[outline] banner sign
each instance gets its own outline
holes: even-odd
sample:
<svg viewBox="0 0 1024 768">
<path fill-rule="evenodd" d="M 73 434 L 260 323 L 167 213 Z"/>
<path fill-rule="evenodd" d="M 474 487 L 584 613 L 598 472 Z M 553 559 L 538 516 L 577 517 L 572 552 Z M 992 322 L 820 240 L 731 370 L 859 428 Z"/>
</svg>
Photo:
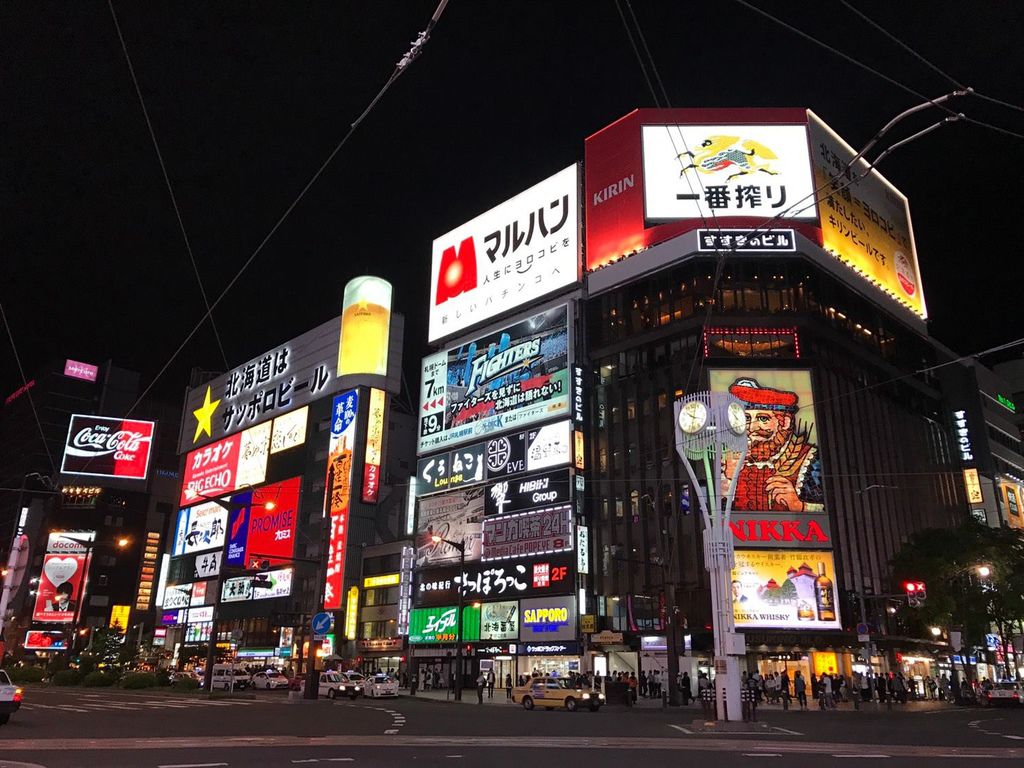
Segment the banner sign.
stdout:
<svg viewBox="0 0 1024 768">
<path fill-rule="evenodd" d="M 517 640 L 519 636 L 518 601 L 485 602 L 481 606 L 481 620 L 480 639 L 485 641 L 494 640 Z"/>
<path fill-rule="evenodd" d="M 420 568 L 425 566 L 459 561 L 460 554 L 457 548 L 443 541 L 435 543 L 431 537 L 435 535 L 452 542 L 464 544 L 466 562 L 480 560 L 482 534 L 480 525 L 484 515 L 484 488 L 478 487 L 430 497 L 419 500 L 418 526 L 416 540 L 416 566 Z"/>
<path fill-rule="evenodd" d="M 589 530 L 587 526 L 583 525 L 577 525 L 577 571 L 581 574 L 587 574 L 590 572 L 589 565 Z"/>
<path fill-rule="evenodd" d="M 86 552 L 69 554 L 45 554 L 37 588 L 33 613 L 33 621 L 44 623 L 74 623 L 85 581 L 90 555 Z"/>
<path fill-rule="evenodd" d="M 227 564 L 237 567 L 259 568 L 264 560 L 271 565 L 288 562 L 294 552 L 294 540 L 298 514 L 301 476 L 277 483 L 271 484 L 231 498 L 232 505 L 239 504 L 245 505 L 231 512 L 227 545 Z"/>
<path fill-rule="evenodd" d="M 336 390 L 337 382 L 336 370 L 341 332 L 341 317 L 336 317 L 209 382 L 191 390 L 187 395 L 185 409 L 187 420 L 181 431 L 178 453 L 186 453 L 198 446 L 217 441 L 233 433 L 299 408 Z"/>
<path fill-rule="evenodd" d="M 482 557 L 484 561 L 523 557 L 569 551 L 573 550 L 573 530 L 572 509 L 570 505 L 523 513 L 486 518 L 483 524 L 483 544 Z"/>
<path fill-rule="evenodd" d="M 190 607 L 192 596 L 193 583 L 186 583 L 184 584 L 168 585 L 165 589 L 163 608 L 166 612 L 174 609 L 181 609 Z"/>
<path fill-rule="evenodd" d="M 545 642 L 555 640 L 574 640 L 576 636 L 576 598 L 570 595 L 520 600 L 520 641 Z"/>
<path fill-rule="evenodd" d="M 380 476 L 380 469 L 382 461 L 386 396 L 383 390 L 371 388 L 370 391 L 368 420 L 364 462 L 364 471 L 361 500 L 365 503 L 376 504 L 379 496 Z"/>
<path fill-rule="evenodd" d="M 63 373 L 65 376 L 90 382 L 96 382 L 98 373 L 98 366 L 69 359 L 66 359 Z"/>
<path fill-rule="evenodd" d="M 308 405 L 278 417 L 273 420 L 272 434 L 270 448 L 270 454 L 275 454 L 303 444 L 306 438 L 308 415 Z"/>
<path fill-rule="evenodd" d="M 485 514 L 489 516 L 509 514 L 547 506 L 566 504 L 571 501 L 572 480 L 568 468 L 491 483 L 487 487 L 485 503 Z"/>
<path fill-rule="evenodd" d="M 484 478 L 484 444 L 480 443 L 433 455 L 419 460 L 417 464 L 417 474 L 418 478 L 417 493 L 421 496 L 483 482 Z"/>
<path fill-rule="evenodd" d="M 199 505 L 179 510 L 173 552 L 175 556 L 222 548 L 225 542 L 228 516 L 228 510 L 214 502 L 206 502 Z"/>
<path fill-rule="evenodd" d="M 457 606 L 447 606 L 445 607 L 412 609 L 410 617 L 409 644 L 442 643 L 454 643 L 459 635 L 456 625 Z M 478 641 L 480 636 L 480 607 L 464 606 L 462 616 L 461 641 Z"/>
<path fill-rule="evenodd" d="M 576 656 L 580 655 L 580 644 L 576 641 L 569 641 L 565 642 L 544 642 L 522 643 L 518 646 L 521 655 L 526 656 L 551 655 L 561 655 Z"/>
<path fill-rule="evenodd" d="M 440 568 L 417 572 L 414 599 L 416 606 L 434 606 L 457 602 L 460 588 L 466 600 L 507 599 L 571 593 L 574 587 L 573 559 L 570 553 L 496 562 L 484 562 L 468 563 L 461 574 L 458 566 Z"/>
<path fill-rule="evenodd" d="M 67 639 L 65 633 L 61 631 L 52 631 L 28 630 L 26 632 L 23 647 L 27 650 L 57 651 L 67 649 Z"/>
<path fill-rule="evenodd" d="M 775 513 L 767 512 L 734 512 L 731 516 L 729 526 L 733 535 L 734 546 L 744 548 L 764 548 L 811 549 L 832 548 L 832 538 L 827 512 L 809 512 L 795 513 L 779 512 Z"/>
<path fill-rule="evenodd" d="M 428 340 L 432 342 L 495 317 L 499 317 L 554 291 L 573 285 L 579 280 L 580 245 L 579 188 L 578 166 L 574 164 L 494 208 L 434 240 L 432 247 Z"/>
<path fill-rule="evenodd" d="M 735 551 L 736 564 L 732 574 L 732 588 L 733 610 L 737 628 L 842 629 L 834 584 L 835 570 L 832 552 L 807 550 L 740 550 Z"/>
<path fill-rule="evenodd" d="M 126 479 L 143 480 L 147 477 L 156 422 L 87 415 L 75 414 L 71 417 L 65 445 L 61 469 L 62 474 Z"/>
<path fill-rule="evenodd" d="M 251 600 L 253 595 L 252 581 L 252 577 L 247 576 L 243 577 L 234 577 L 224 580 L 222 587 L 221 602 L 225 603 Z"/>
<path fill-rule="evenodd" d="M 423 454 L 449 445 L 478 439 L 492 432 L 524 426 L 569 413 L 570 388 L 568 364 L 570 354 L 568 305 L 560 305 L 467 343 L 424 358 L 421 379 L 418 453 Z"/>
<path fill-rule="evenodd" d="M 325 512 L 330 518 L 330 536 L 323 609 L 330 611 L 342 609 L 345 563 L 348 533 L 348 519 L 351 501 L 352 466 L 355 446 L 358 406 L 358 390 L 350 390 L 335 397 L 332 406 L 332 417 L 325 487 Z"/>
</svg>

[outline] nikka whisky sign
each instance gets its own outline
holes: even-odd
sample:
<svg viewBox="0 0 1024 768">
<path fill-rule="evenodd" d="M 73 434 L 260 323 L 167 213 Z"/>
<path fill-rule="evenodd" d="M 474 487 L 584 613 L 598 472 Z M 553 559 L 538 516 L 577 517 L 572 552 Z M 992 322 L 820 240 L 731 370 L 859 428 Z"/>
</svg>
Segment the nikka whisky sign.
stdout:
<svg viewBox="0 0 1024 768">
<path fill-rule="evenodd" d="M 734 512 L 730 518 L 729 526 L 733 535 L 733 541 L 736 548 L 767 549 L 783 548 L 788 549 L 831 549 L 833 545 L 827 512 L 801 512 L 797 513 L 777 512 Z"/>
</svg>

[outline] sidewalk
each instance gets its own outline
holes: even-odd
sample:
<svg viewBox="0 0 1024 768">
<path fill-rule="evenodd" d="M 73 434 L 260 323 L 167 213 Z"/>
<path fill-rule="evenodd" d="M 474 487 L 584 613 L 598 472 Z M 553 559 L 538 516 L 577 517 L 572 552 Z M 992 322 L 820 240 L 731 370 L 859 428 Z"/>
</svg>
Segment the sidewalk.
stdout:
<svg viewBox="0 0 1024 768">
<path fill-rule="evenodd" d="M 455 702 L 452 691 L 439 690 L 417 691 L 415 696 L 410 696 L 408 689 L 401 689 L 400 693 L 403 697 L 433 701 L 479 705 L 475 688 L 463 689 L 463 697 L 461 702 Z M 483 705 L 494 706 L 513 706 L 511 700 L 506 698 L 505 689 L 495 689 L 493 698 L 488 698 L 485 690 Z M 613 704 L 608 706 L 618 709 L 663 709 L 661 698 L 653 699 L 645 698 L 640 700 L 631 708 Z M 696 712 L 701 708 L 692 703 L 687 707 L 675 708 L 683 711 L 688 710 Z"/>
</svg>

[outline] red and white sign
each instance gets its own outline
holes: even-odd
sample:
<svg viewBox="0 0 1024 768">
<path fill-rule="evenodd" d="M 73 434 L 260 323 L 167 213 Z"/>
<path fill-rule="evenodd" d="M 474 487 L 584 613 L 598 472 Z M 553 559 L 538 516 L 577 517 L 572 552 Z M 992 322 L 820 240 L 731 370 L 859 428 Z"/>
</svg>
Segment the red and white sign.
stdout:
<svg viewBox="0 0 1024 768">
<path fill-rule="evenodd" d="M 64 375 L 69 377 L 91 382 L 97 381 L 98 368 L 97 366 L 69 359 L 65 361 Z"/>
<path fill-rule="evenodd" d="M 249 504 L 232 513 L 228 536 L 227 561 L 229 565 L 250 568 L 262 568 L 261 562 L 268 561 L 270 566 L 289 562 L 294 552 L 294 542 L 301 486 L 301 476 L 253 490 Z"/>
<path fill-rule="evenodd" d="M 364 503 L 376 504 L 379 498 L 380 472 L 382 457 L 386 396 L 383 390 L 371 388 L 370 393 L 362 492 L 361 498 Z"/>
<path fill-rule="evenodd" d="M 66 650 L 67 646 L 66 634 L 62 631 L 28 630 L 25 635 L 24 646 L 25 650 L 36 650 L 49 651 Z"/>
<path fill-rule="evenodd" d="M 754 228 L 793 205 L 809 192 L 809 151 L 806 141 L 799 146 L 794 137 L 801 130 L 806 137 L 807 113 L 800 109 L 638 109 L 585 139 L 586 270 L 591 271 L 681 234 L 727 218 L 729 227 Z M 822 241 L 811 197 L 786 216 L 804 208 L 805 223 L 787 218 L 785 222 L 818 244 Z M 786 202 L 780 204 L 782 174 L 793 175 L 793 181 L 786 183 Z M 739 185 L 756 190 L 736 191 Z M 647 128 L 647 146 L 641 137 Z M 774 135 L 782 128 L 785 135 Z"/>
<path fill-rule="evenodd" d="M 89 554 L 48 554 L 44 556 L 33 613 L 33 621 L 44 623 L 70 623 L 74 621 L 78 607 L 87 570 Z"/>
<path fill-rule="evenodd" d="M 332 416 L 325 486 L 325 513 L 330 515 L 330 530 L 327 568 L 325 577 L 324 606 L 325 611 L 342 609 L 348 532 L 348 519 L 351 501 L 352 467 L 355 443 L 358 408 L 358 390 L 351 390 L 336 396 L 332 404 Z"/>
<path fill-rule="evenodd" d="M 180 503 L 183 506 L 191 504 L 205 496 L 214 497 L 235 490 L 239 462 L 241 434 L 236 434 L 189 453 L 186 458 Z"/>
<path fill-rule="evenodd" d="M 428 340 L 432 342 L 511 311 L 552 292 L 574 284 L 579 280 L 579 242 L 578 167 L 573 165 L 434 240 L 432 248 Z"/>
<path fill-rule="evenodd" d="M 64 450 L 61 472 L 65 474 L 144 480 L 147 475 L 155 427 L 155 422 L 76 414 L 71 418 Z"/>
</svg>

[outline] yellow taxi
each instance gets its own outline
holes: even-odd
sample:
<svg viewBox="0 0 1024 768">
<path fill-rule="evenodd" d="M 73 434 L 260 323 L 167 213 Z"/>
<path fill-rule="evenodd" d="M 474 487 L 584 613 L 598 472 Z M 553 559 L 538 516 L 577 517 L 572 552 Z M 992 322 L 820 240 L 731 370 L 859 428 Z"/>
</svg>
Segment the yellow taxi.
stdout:
<svg viewBox="0 0 1024 768">
<path fill-rule="evenodd" d="M 513 703 L 520 704 L 528 711 L 540 706 L 549 710 L 563 707 L 569 711 L 575 711 L 581 707 L 588 707 L 592 711 L 597 711 L 601 705 L 605 703 L 605 695 L 599 691 L 576 687 L 572 681 L 566 678 L 541 676 L 529 679 L 525 685 L 515 687 L 512 692 Z"/>
</svg>

